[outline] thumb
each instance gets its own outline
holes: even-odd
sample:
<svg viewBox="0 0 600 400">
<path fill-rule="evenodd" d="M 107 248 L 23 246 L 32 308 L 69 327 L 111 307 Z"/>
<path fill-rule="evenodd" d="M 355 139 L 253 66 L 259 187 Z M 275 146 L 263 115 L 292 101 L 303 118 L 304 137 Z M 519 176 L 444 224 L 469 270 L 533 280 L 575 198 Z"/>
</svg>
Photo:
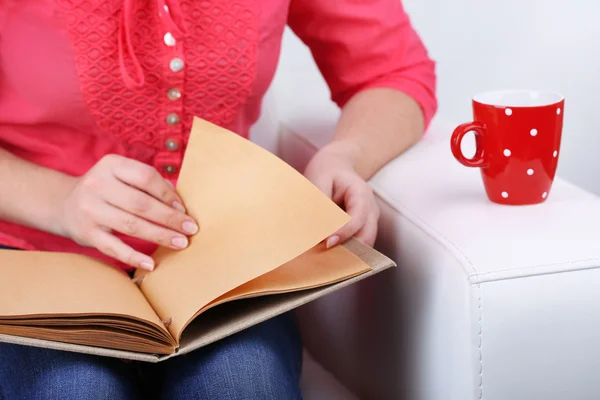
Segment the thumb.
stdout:
<svg viewBox="0 0 600 400">
<path fill-rule="evenodd" d="M 331 248 L 339 243 L 343 243 L 357 233 L 365 224 L 368 213 L 368 208 L 363 196 L 361 196 L 361 189 L 357 186 L 350 186 L 344 194 L 344 203 L 346 211 L 350 216 L 351 220 L 334 234 L 329 237 L 326 242 L 326 247 Z"/>
</svg>

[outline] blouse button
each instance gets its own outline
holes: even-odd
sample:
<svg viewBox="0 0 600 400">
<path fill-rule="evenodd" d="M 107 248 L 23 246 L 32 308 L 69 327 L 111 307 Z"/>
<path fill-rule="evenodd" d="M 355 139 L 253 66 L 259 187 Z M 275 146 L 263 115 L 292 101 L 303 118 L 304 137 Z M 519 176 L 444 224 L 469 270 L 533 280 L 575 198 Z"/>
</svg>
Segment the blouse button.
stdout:
<svg viewBox="0 0 600 400">
<path fill-rule="evenodd" d="M 166 46 L 172 47 L 176 45 L 176 41 L 172 34 L 169 32 L 167 32 L 164 36 L 164 42 Z"/>
<path fill-rule="evenodd" d="M 174 113 L 167 115 L 166 119 L 166 123 L 169 125 L 175 125 L 179 123 L 180 121 L 180 119 L 178 115 Z"/>
<path fill-rule="evenodd" d="M 170 68 L 173 72 L 177 72 L 181 71 L 184 67 L 184 63 L 182 59 L 178 58 L 173 58 L 170 62 Z"/>
<path fill-rule="evenodd" d="M 163 171 L 168 174 L 172 174 L 176 172 L 177 167 L 173 165 L 170 164 L 163 167 Z"/>
<path fill-rule="evenodd" d="M 167 91 L 167 96 L 169 99 L 174 101 L 180 99 L 181 97 L 181 92 L 179 89 L 175 88 L 172 88 Z"/>
<path fill-rule="evenodd" d="M 175 151 L 179 149 L 179 143 L 175 140 L 171 139 L 167 139 L 169 140 L 166 140 L 165 145 L 166 149 L 170 151 Z"/>
</svg>

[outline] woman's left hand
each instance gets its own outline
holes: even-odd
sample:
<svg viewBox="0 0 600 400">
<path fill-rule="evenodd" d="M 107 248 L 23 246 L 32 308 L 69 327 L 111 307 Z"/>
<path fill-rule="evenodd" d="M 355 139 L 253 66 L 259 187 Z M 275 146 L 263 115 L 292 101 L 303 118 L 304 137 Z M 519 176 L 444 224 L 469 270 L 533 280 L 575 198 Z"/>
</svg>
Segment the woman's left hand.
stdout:
<svg viewBox="0 0 600 400">
<path fill-rule="evenodd" d="M 351 221 L 327 239 L 326 244 L 328 248 L 343 242 L 353 236 L 369 245 L 373 246 L 377 233 L 377 228 L 380 211 L 371 188 L 368 184 L 356 171 L 354 167 L 354 160 L 358 157 L 359 151 L 354 144 L 344 141 L 334 141 L 317 152 L 308 165 L 304 174 L 309 180 L 341 207 L 352 217 Z"/>
</svg>

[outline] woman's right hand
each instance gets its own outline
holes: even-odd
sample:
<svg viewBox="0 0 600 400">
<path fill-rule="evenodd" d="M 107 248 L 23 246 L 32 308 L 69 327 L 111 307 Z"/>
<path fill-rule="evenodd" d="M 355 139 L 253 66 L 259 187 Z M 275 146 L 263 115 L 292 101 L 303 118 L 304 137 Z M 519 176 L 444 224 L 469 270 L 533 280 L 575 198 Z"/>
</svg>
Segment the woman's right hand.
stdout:
<svg viewBox="0 0 600 400">
<path fill-rule="evenodd" d="M 190 216 L 186 215 L 182 201 L 171 184 L 164 179 L 154 168 L 138 161 L 115 155 L 106 155 L 84 175 L 72 180 L 72 187 L 57 211 L 57 233 L 70 238 L 82 245 L 95 248 L 107 255 L 133 267 L 154 270 L 154 261 L 147 255 L 136 251 L 115 236 L 114 231 L 174 249 L 182 249 L 188 246 L 188 235 L 194 235 L 198 230 L 198 225 Z"/>
</svg>

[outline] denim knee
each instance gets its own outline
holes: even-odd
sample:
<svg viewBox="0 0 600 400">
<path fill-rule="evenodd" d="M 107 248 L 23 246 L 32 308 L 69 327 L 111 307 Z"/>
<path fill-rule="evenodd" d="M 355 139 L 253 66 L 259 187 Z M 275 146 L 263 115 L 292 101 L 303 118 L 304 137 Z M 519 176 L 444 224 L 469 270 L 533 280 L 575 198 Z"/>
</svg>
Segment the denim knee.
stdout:
<svg viewBox="0 0 600 400">
<path fill-rule="evenodd" d="M 204 399 L 219 400 L 224 399 L 281 400 L 297 400 L 302 398 L 299 386 L 301 366 L 301 343 L 294 328 L 282 319 L 278 319 L 256 326 L 206 348 L 187 355 L 174 358 L 171 363 L 164 364 L 164 376 L 163 399 Z"/>
<path fill-rule="evenodd" d="M 230 399 L 275 400 L 295 400 L 301 398 L 297 376 L 291 373 L 277 355 L 272 354 L 270 350 L 258 346 L 254 346 L 240 351 L 233 348 L 227 351 L 221 351 L 211 354 L 199 370 L 187 369 L 178 371 L 184 375 L 177 383 L 168 382 L 165 389 L 170 393 L 163 398 L 178 399 L 202 399 L 223 400 Z"/>
<path fill-rule="evenodd" d="M 0 344 L 0 393 L 0 399 L 10 400 L 23 399 L 67 400 L 74 399 L 132 399 L 136 398 L 135 374 L 132 366 L 117 360 L 91 356 L 81 354 L 5 344 Z"/>
</svg>

